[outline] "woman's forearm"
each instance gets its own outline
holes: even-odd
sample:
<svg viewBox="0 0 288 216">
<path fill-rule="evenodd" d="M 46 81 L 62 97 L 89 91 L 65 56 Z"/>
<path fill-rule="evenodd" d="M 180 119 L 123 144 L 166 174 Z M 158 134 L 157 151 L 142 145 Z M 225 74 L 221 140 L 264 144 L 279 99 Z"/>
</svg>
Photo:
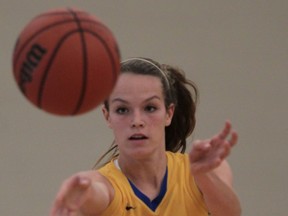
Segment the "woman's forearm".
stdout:
<svg viewBox="0 0 288 216">
<path fill-rule="evenodd" d="M 206 204 L 212 216 L 241 216 L 241 208 L 239 200 L 237 196 L 232 187 L 222 180 L 213 170 L 209 172 L 204 174 L 198 175 L 194 177 L 197 185 L 203 194 Z"/>
</svg>

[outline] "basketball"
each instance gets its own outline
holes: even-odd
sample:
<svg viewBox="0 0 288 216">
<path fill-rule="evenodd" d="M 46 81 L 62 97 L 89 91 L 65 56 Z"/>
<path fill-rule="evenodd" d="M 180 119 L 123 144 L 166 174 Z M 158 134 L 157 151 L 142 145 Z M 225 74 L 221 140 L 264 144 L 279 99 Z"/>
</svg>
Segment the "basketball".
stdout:
<svg viewBox="0 0 288 216">
<path fill-rule="evenodd" d="M 77 8 L 59 8 L 49 10 L 38 15 L 31 20 L 24 28 L 19 35 L 13 53 L 13 74 L 19 89 L 28 100 L 37 107 L 49 113 L 64 116 L 71 116 L 85 113 L 94 109 L 109 96 L 112 91 L 118 77 L 120 68 L 120 55 L 118 45 L 114 36 L 110 29 L 97 17 Z"/>
</svg>

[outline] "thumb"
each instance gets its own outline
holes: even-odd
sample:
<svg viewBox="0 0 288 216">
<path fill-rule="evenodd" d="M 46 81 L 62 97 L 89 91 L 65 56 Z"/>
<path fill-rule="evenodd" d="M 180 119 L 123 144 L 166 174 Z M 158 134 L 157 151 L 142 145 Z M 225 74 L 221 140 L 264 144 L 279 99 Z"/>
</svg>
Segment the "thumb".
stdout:
<svg viewBox="0 0 288 216">
<path fill-rule="evenodd" d="M 80 176 L 76 176 L 75 179 L 72 180 L 70 190 L 68 190 L 66 195 L 64 198 L 66 205 L 70 210 L 75 210 L 79 208 L 85 201 L 88 195 L 88 192 L 91 185 L 91 181 L 89 178 Z"/>
<path fill-rule="evenodd" d="M 189 155 L 190 163 L 196 162 L 197 161 L 201 159 L 206 152 L 208 152 L 211 146 L 209 142 L 209 140 L 196 140 L 193 144 L 192 150 L 190 151 Z"/>
</svg>

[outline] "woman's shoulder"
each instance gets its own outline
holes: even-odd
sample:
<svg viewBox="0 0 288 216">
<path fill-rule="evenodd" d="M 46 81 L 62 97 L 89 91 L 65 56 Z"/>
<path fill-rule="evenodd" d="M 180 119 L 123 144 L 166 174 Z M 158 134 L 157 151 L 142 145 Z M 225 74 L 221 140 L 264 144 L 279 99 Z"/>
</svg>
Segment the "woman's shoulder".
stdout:
<svg viewBox="0 0 288 216">
<path fill-rule="evenodd" d="M 186 175 L 184 176 L 190 175 L 189 159 L 188 154 L 184 153 L 176 152 L 177 153 L 171 152 L 166 152 L 166 153 L 168 168 L 173 175 Z"/>
<path fill-rule="evenodd" d="M 186 163 L 188 160 L 188 154 L 186 153 L 174 152 L 166 151 L 166 154 L 168 161 L 169 164 L 169 161 L 173 161 L 173 163 Z"/>
</svg>

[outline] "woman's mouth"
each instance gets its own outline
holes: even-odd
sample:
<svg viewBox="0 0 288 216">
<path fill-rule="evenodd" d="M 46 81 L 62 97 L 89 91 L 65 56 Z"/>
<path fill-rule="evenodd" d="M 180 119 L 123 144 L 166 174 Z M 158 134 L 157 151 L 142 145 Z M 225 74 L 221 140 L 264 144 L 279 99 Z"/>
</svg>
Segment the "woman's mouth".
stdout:
<svg viewBox="0 0 288 216">
<path fill-rule="evenodd" d="M 148 139 L 148 137 L 144 135 L 140 134 L 134 134 L 136 135 L 131 135 L 133 136 L 129 137 L 129 140 L 141 140 Z"/>
</svg>

